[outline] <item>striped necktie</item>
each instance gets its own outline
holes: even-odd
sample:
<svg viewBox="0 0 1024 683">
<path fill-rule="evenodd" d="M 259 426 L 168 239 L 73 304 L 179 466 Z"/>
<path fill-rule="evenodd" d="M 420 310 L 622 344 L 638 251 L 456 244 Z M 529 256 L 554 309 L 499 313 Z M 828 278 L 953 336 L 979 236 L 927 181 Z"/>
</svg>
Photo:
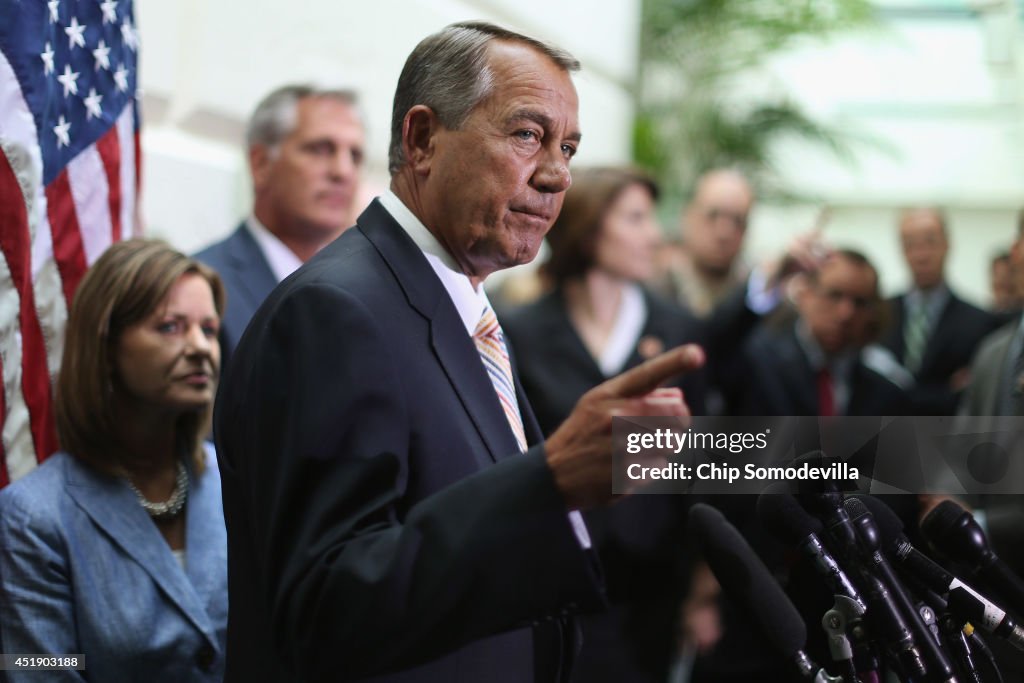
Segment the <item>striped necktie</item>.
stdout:
<svg viewBox="0 0 1024 683">
<path fill-rule="evenodd" d="M 526 451 L 527 443 L 514 387 L 509 357 L 500 326 L 492 309 L 488 305 L 484 309 L 473 336 L 475 344 L 501 404 L 521 452 Z"/>
<path fill-rule="evenodd" d="M 916 375 L 920 368 L 930 331 L 930 322 L 927 307 L 924 301 L 917 301 L 912 307 L 904 326 L 904 366 L 907 370 Z"/>
</svg>

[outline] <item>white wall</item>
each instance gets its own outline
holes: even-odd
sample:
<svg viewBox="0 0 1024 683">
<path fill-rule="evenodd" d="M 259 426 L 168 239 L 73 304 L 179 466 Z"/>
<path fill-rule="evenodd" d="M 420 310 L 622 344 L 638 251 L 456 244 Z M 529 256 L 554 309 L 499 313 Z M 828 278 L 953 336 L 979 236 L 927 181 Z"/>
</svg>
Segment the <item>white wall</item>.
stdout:
<svg viewBox="0 0 1024 683">
<path fill-rule="evenodd" d="M 957 290 L 980 305 L 989 300 L 988 265 L 991 256 L 1014 240 L 1016 212 L 1024 207 L 1024 35 L 1012 0 L 992 0 L 993 13 L 978 15 L 968 11 L 968 3 L 954 0 L 915 3 L 926 10 L 921 16 L 905 9 L 914 3 L 903 1 L 878 3 L 905 7 L 901 12 L 882 12 L 879 27 L 824 43 L 807 43 L 774 60 L 747 84 L 748 93 L 774 88 L 784 90 L 825 121 L 868 142 L 854 146 L 855 162 L 849 165 L 801 141 L 789 140 L 776 147 L 777 163 L 789 189 L 809 200 L 794 206 L 760 206 L 753 219 L 749 246 L 751 254 L 779 248 L 794 229 L 810 227 L 819 204 L 835 207 L 827 236 L 834 241 L 864 249 L 880 266 L 883 287 L 890 293 L 907 286 L 908 274 L 899 253 L 896 231 L 900 209 L 914 205 L 941 205 L 948 209 L 952 246 L 948 276 Z"/>
<path fill-rule="evenodd" d="M 136 0 L 136 18 L 142 40 L 141 83 L 143 90 L 143 210 L 149 235 L 163 237 L 188 252 L 222 237 L 235 226 L 251 202 L 241 147 L 245 119 L 260 97 L 285 82 L 312 81 L 325 86 L 352 87 L 360 93 L 369 128 L 368 195 L 386 185 L 386 158 L 393 91 L 406 56 L 420 39 L 454 21 L 485 19 L 552 41 L 573 52 L 584 65 L 577 77 L 584 140 L 578 158 L 580 163 L 616 162 L 629 160 L 633 107 L 628 88 L 636 71 L 639 0 L 602 3 L 599 10 L 584 0 L 378 0 L 370 4 L 324 0 L 287 3 L 251 0 L 242 4 L 183 0 Z"/>
</svg>

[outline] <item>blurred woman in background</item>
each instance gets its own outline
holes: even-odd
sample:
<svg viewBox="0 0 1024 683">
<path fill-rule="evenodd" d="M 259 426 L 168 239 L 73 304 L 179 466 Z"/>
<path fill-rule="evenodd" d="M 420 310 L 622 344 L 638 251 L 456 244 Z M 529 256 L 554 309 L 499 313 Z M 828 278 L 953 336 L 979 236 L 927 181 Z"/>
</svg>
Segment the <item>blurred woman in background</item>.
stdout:
<svg viewBox="0 0 1024 683">
<path fill-rule="evenodd" d="M 0 492 L 0 650 L 10 653 L 81 653 L 85 660 L 85 670 L 47 673 L 47 680 L 142 681 L 220 681 L 223 677 L 227 611 L 226 539 L 218 470 L 211 447 L 205 444 L 221 361 L 217 335 L 225 300 L 221 280 L 212 270 L 157 241 L 135 239 L 113 244 L 87 272 L 76 293 L 66 329 L 62 366 L 56 389 L 56 424 L 62 450 Z M 37 674 L 8 671 L 9 681 L 40 680 Z"/>
<path fill-rule="evenodd" d="M 571 411 L 581 395 L 601 382 L 675 345 L 702 342 L 702 325 L 695 317 L 652 293 L 641 284 L 652 276 L 661 236 L 655 213 L 658 186 L 646 175 L 633 169 L 608 167 L 574 171 L 572 186 L 566 195 L 561 213 L 547 237 L 551 257 L 540 269 L 552 290 L 534 303 L 504 315 L 501 324 L 517 355 L 520 376 L 543 432 L 549 435 Z M 700 375 L 689 375 L 681 385 L 693 414 L 702 414 L 703 396 Z"/>
<path fill-rule="evenodd" d="M 680 308 L 653 295 L 640 283 L 651 277 L 661 236 L 654 209 L 659 189 L 646 174 L 627 168 L 597 168 L 575 171 L 560 214 L 547 238 L 552 255 L 541 269 L 553 288 L 542 299 L 502 317 L 502 326 L 513 351 L 521 380 L 544 434 L 550 434 L 571 411 L 578 399 L 597 384 L 676 345 L 702 342 L 702 324 Z M 665 681 L 676 646 L 680 604 L 688 583 L 683 533 L 689 496 L 637 495 L 609 508 L 591 510 L 584 517 L 603 566 L 612 608 L 608 613 L 584 619 L 584 644 L 574 671 L 574 680 L 589 683 L 608 681 Z M 698 373 L 686 376 L 679 385 L 693 414 L 703 414 L 703 376 Z"/>
</svg>

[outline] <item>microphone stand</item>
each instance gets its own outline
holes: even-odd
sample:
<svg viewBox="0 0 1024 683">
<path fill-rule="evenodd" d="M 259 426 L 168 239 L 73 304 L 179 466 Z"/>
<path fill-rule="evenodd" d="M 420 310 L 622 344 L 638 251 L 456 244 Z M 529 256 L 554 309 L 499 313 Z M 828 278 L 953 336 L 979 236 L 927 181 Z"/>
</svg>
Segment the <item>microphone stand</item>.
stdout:
<svg viewBox="0 0 1024 683">
<path fill-rule="evenodd" d="M 896 605 L 888 588 L 874 573 L 868 570 L 867 563 L 862 560 L 857 532 L 843 505 L 843 494 L 836 489 L 802 495 L 801 501 L 809 511 L 818 516 L 824 524 L 826 533 L 832 541 L 831 545 L 842 563 L 853 571 L 853 579 L 860 593 L 867 603 L 869 621 L 887 655 L 891 667 L 902 681 L 928 681 L 928 672 L 910 629 Z"/>
<path fill-rule="evenodd" d="M 961 625 L 952 613 L 947 611 L 941 614 L 938 621 L 944 640 L 955 657 L 958 667 L 966 680 L 975 683 L 984 683 L 974 663 L 970 647 Z"/>
<path fill-rule="evenodd" d="M 998 666 L 994 655 L 982 637 L 969 625 L 970 632 L 967 636 L 972 652 L 976 651 L 981 653 L 984 657 L 995 676 L 997 683 L 1005 683 L 1002 674 Z"/>
<path fill-rule="evenodd" d="M 857 625 L 856 632 L 865 633 L 860 623 L 865 611 L 862 605 L 844 595 L 835 595 L 835 600 L 832 608 L 825 612 L 821 622 L 827 636 L 830 653 L 833 659 L 843 669 L 842 676 L 855 683 L 858 679 L 853 650 L 847 634 L 848 624 L 853 632 L 853 624 Z"/>
</svg>

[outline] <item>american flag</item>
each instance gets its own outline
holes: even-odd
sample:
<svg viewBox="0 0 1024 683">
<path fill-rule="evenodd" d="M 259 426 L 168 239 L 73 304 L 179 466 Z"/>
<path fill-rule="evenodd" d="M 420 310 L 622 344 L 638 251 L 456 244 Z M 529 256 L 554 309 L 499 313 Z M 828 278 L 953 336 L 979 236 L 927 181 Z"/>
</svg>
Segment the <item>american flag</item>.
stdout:
<svg viewBox="0 0 1024 683">
<path fill-rule="evenodd" d="M 52 380 L 59 368 L 67 312 L 75 290 L 87 267 L 114 241 L 137 233 L 136 204 L 139 181 L 138 107 L 136 97 L 138 42 L 131 0 L 0 0 L 0 369 L 4 383 L 0 401 L 0 487 L 24 475 L 57 448 L 53 419 Z"/>
</svg>

